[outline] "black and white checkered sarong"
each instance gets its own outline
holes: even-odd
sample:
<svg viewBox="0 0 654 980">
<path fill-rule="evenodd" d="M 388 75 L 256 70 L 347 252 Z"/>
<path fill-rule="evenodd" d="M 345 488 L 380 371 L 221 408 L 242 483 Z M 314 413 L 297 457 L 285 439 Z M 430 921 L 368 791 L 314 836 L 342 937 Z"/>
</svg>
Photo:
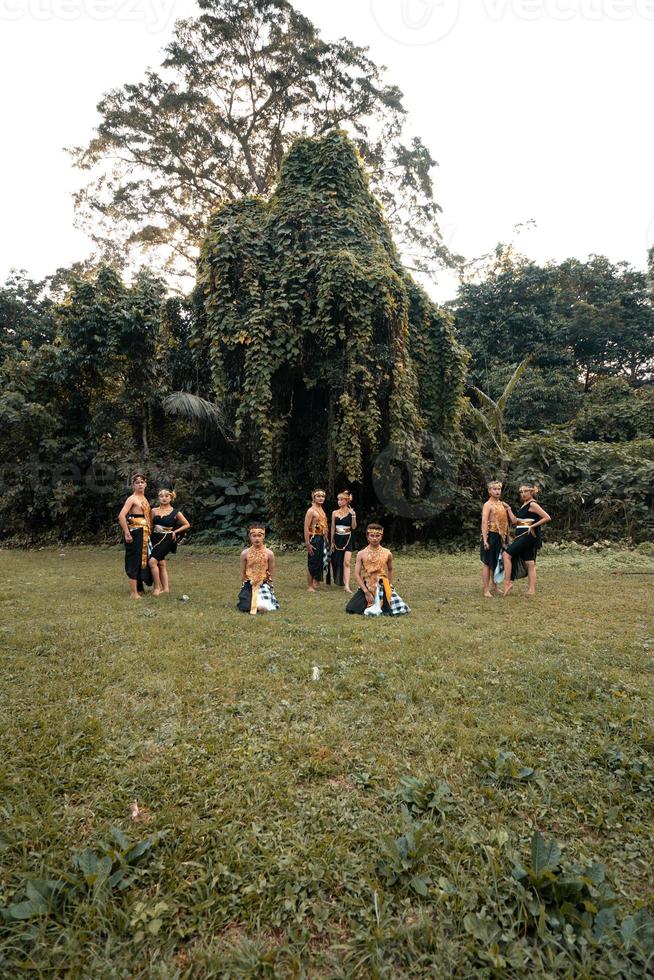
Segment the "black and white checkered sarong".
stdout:
<svg viewBox="0 0 654 980">
<path fill-rule="evenodd" d="M 384 614 L 394 616 L 404 615 L 411 611 L 409 606 L 398 594 L 393 585 L 391 585 L 391 598 L 387 608 L 384 608 L 386 601 L 384 587 L 381 579 L 377 584 L 375 600 L 373 605 L 382 610 Z M 366 614 L 371 615 L 367 609 Z"/>
</svg>

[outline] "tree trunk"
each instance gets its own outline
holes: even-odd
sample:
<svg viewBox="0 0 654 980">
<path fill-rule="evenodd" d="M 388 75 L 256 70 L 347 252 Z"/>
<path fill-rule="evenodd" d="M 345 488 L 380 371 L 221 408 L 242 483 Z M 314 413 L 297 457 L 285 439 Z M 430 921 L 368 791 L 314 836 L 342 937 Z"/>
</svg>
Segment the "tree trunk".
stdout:
<svg viewBox="0 0 654 980">
<path fill-rule="evenodd" d="M 147 408 L 144 407 L 142 417 L 142 444 L 143 454 L 145 458 L 149 455 L 148 434 L 148 429 Z"/>
</svg>

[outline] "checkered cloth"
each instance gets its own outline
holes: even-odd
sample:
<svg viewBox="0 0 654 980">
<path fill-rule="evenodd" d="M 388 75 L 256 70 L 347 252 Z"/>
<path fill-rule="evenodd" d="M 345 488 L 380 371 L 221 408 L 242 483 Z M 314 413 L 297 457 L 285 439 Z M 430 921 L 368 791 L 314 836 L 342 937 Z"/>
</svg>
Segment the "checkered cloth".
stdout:
<svg viewBox="0 0 654 980">
<path fill-rule="evenodd" d="M 401 598 L 391 584 L 391 596 L 389 608 L 385 613 L 393 616 L 397 616 L 409 613 L 411 610 L 407 603 Z M 376 615 L 381 614 L 385 599 L 384 587 L 382 582 L 378 580 L 375 600 L 372 606 L 365 610 L 364 615 Z M 380 612 L 375 612 L 377 607 Z"/>
<path fill-rule="evenodd" d="M 259 591 L 257 606 L 263 606 L 267 608 L 267 611 L 276 611 L 280 609 L 280 605 L 275 595 L 271 582 L 261 584 Z"/>
</svg>

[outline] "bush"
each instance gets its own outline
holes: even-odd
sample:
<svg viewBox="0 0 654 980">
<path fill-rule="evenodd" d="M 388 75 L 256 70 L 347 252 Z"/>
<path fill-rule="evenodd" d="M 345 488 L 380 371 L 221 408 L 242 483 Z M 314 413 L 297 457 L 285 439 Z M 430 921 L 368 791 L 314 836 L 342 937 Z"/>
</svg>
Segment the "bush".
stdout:
<svg viewBox="0 0 654 980">
<path fill-rule="evenodd" d="M 509 470 L 510 484 L 517 486 L 522 481 L 537 481 L 543 489 L 542 504 L 553 516 L 552 533 L 587 541 L 625 539 L 630 542 L 644 541 L 654 536 L 654 439 L 617 445 L 600 442 L 577 443 L 568 435 L 559 433 L 550 436 L 532 435 L 514 444 L 513 462 Z"/>
</svg>

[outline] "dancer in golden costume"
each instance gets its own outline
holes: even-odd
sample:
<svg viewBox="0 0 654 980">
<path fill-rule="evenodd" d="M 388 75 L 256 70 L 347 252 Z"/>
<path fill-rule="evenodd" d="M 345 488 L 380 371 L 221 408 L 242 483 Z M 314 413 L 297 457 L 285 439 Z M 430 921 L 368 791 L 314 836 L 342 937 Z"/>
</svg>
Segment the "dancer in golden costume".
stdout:
<svg viewBox="0 0 654 980">
<path fill-rule="evenodd" d="M 242 585 L 238 598 L 237 607 L 240 611 L 254 615 L 258 613 L 273 612 L 280 608 L 274 592 L 272 581 L 275 569 L 275 557 L 273 551 L 265 545 L 265 527 L 261 524 L 252 523 L 247 531 L 250 545 L 241 552 L 240 561 L 240 572 Z"/>
<path fill-rule="evenodd" d="M 501 582 L 502 568 L 500 561 L 503 549 L 509 542 L 510 508 L 501 500 L 502 486 L 501 481 L 490 481 L 487 486 L 489 496 L 482 509 L 481 524 L 480 557 L 482 563 L 482 580 L 484 597 L 491 598 L 496 590 L 496 579 Z"/>
<path fill-rule="evenodd" d="M 125 546 L 125 569 L 129 582 L 131 599 L 140 599 L 145 585 L 152 585 L 152 578 L 149 562 L 151 551 L 150 537 L 152 526 L 150 505 L 145 495 L 147 484 L 144 474 L 136 472 L 132 479 L 132 493 L 127 499 L 117 518 L 123 531 Z"/>
<path fill-rule="evenodd" d="M 397 616 L 409 613 L 411 609 L 398 594 L 393 586 L 394 576 L 394 567 L 393 556 L 390 550 L 382 546 L 383 528 L 380 524 L 372 523 L 366 527 L 367 547 L 358 552 L 355 567 L 355 578 L 359 587 L 346 606 L 346 612 L 353 614 L 362 614 L 368 616 L 386 615 Z"/>
<path fill-rule="evenodd" d="M 328 531 L 328 521 L 324 508 L 326 493 L 323 489 L 314 489 L 311 496 L 312 502 L 305 515 L 304 528 L 304 541 L 307 552 L 307 590 L 314 593 L 323 580 L 330 584 L 330 573 Z"/>
</svg>

